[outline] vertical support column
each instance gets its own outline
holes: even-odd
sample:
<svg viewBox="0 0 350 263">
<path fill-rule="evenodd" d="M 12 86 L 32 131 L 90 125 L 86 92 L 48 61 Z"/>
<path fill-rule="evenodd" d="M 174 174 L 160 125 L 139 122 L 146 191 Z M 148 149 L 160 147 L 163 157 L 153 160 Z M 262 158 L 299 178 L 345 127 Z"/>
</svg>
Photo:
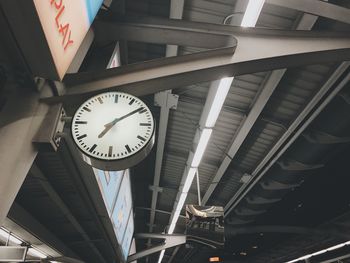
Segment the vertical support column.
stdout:
<svg viewBox="0 0 350 263">
<path fill-rule="evenodd" d="M 197 167 L 196 176 L 197 185 L 198 199 L 198 205 L 200 206 L 202 205 L 201 196 L 200 184 L 199 177 L 199 172 Z"/>
<path fill-rule="evenodd" d="M 152 197 L 151 209 L 150 222 L 150 232 L 154 231 L 153 230 L 153 226 L 155 217 L 155 212 L 157 201 L 161 170 L 163 159 L 163 155 L 165 143 L 168 119 L 170 109 L 176 109 L 177 105 L 178 97 L 177 95 L 171 94 L 171 91 L 166 91 L 155 94 L 155 105 L 161 107 L 161 111 L 158 132 L 157 149 L 156 154 L 155 173 L 153 185 L 152 190 L 153 190 Z"/>
<path fill-rule="evenodd" d="M 48 105 L 39 102 L 39 93 L 31 90 L 22 89 L 22 90 L 10 87 L 6 102 L 4 106 L 0 111 L 0 198 L 0 226 L 2 225 L 5 218 L 36 156 L 38 151 L 32 143 L 32 139 L 39 129 L 48 109 Z"/>
</svg>

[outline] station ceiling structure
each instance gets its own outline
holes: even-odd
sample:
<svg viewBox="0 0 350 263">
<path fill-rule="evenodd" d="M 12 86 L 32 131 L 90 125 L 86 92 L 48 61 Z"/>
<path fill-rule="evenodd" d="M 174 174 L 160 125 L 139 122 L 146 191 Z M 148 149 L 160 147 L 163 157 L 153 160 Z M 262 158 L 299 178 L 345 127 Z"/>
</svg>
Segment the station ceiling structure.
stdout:
<svg viewBox="0 0 350 263">
<path fill-rule="evenodd" d="M 225 213 L 225 248 L 214 252 L 205 245 L 192 242 L 151 255 L 137 262 L 208 262 L 209 257 L 218 256 L 226 262 L 283 263 L 350 240 L 350 196 L 349 192 L 350 126 L 349 45 L 350 3 L 345 0 L 320 1 L 316 0 L 265 0 L 256 21 L 248 28 L 240 26 L 249 1 L 241 0 L 105 0 L 92 26 L 94 37 L 81 59 L 81 65 L 77 73 L 67 74 L 63 80 L 65 87 L 52 83 L 54 94 L 41 97 L 40 101 L 49 107 L 61 103 L 70 117 L 83 100 L 102 91 L 114 90 L 125 91 L 140 97 L 151 108 L 157 124 L 156 143 L 151 153 L 139 164 L 131 169 L 135 233 L 184 233 L 185 225 L 183 204 L 197 204 L 199 191 L 202 205 L 223 206 Z M 92 169 L 82 161 L 70 136 L 65 135 L 57 151 L 40 148 L 19 191 L 3 224 L 4 228 L 20 231 L 24 229 L 60 253 L 52 253 L 56 258 L 77 259 L 86 262 L 118 262 L 113 227 L 106 212 Z M 6 103 L 11 100 L 16 84 L 24 98 L 34 90 L 31 79 L 19 69 L 14 70 L 5 63 L 0 78 L 0 105 L 5 105 L 0 113 L 0 128 L 8 122 Z M 350 262 L 350 253 L 348 244 L 333 252 L 300 259 L 294 262 Z M 121 67 L 105 70 L 117 42 L 120 49 Z M 137 251 L 160 243 L 149 239 L 138 239 Z M 212 103 L 221 98 L 223 104 L 216 116 L 209 118 Z M 208 144 L 203 150 L 203 157 L 196 161 L 196 152 L 205 138 Z M 4 40 L 0 49 L 2 59 L 9 48 Z M 1 29 L 7 28 L 2 17 Z M 226 93 L 215 93 L 226 88 Z M 198 172 L 198 185 L 194 176 Z M 14 163 L 24 161 L 17 158 Z"/>
</svg>

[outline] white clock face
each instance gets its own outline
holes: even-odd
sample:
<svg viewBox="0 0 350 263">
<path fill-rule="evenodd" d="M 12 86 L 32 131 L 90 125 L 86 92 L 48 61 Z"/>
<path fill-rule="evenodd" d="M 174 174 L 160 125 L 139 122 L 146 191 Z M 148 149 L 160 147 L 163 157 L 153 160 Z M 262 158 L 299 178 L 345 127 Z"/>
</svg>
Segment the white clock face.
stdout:
<svg viewBox="0 0 350 263">
<path fill-rule="evenodd" d="M 97 95 L 91 98 L 82 104 L 74 115 L 72 122 L 72 134 L 75 142 L 84 153 L 91 157 L 104 160 L 116 160 L 128 157 L 136 153 L 146 146 L 152 137 L 154 130 L 154 122 L 152 114 L 146 104 L 136 97 L 129 94 L 118 92 L 108 92 Z"/>
</svg>

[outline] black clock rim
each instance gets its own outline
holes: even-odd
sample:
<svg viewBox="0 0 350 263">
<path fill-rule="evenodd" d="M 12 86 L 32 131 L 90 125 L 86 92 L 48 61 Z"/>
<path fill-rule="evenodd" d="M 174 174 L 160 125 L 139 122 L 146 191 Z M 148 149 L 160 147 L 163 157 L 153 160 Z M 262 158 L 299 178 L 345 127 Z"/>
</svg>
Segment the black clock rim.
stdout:
<svg viewBox="0 0 350 263">
<path fill-rule="evenodd" d="M 156 123 L 151 110 L 149 108 L 147 104 L 137 97 L 131 94 L 129 94 L 124 92 L 112 91 L 108 91 L 110 92 L 105 92 L 92 96 L 83 102 L 77 109 L 73 115 L 72 122 L 71 120 L 70 132 L 74 143 L 77 147 L 81 153 L 82 153 L 90 158 L 95 159 L 100 161 L 111 162 L 115 162 L 128 159 L 129 158 L 137 154 L 146 148 L 152 139 L 155 134 L 156 127 Z M 153 130 L 151 135 L 149 138 L 142 147 L 138 149 L 138 151 L 126 157 L 115 159 L 102 159 L 91 155 L 82 150 L 78 143 L 77 143 L 73 134 L 73 129 L 72 124 L 73 126 L 73 121 L 77 113 L 80 108 L 84 103 L 92 98 L 107 93 L 121 93 L 125 94 L 130 95 L 142 101 L 146 106 L 151 113 L 153 122 Z"/>
</svg>

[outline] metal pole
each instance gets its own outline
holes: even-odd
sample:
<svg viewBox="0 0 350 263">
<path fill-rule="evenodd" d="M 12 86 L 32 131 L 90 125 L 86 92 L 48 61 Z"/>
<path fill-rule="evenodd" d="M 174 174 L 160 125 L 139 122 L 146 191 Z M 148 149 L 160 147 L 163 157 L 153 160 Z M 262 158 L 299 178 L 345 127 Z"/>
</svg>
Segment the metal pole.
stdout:
<svg viewBox="0 0 350 263">
<path fill-rule="evenodd" d="M 201 207 L 202 204 L 201 199 L 200 187 L 199 178 L 199 173 L 197 168 L 196 175 L 197 185 L 198 199 L 198 203 Z"/>
<path fill-rule="evenodd" d="M 9 231 L 8 235 L 5 246 L 9 246 L 9 242 L 11 234 Z"/>
</svg>

